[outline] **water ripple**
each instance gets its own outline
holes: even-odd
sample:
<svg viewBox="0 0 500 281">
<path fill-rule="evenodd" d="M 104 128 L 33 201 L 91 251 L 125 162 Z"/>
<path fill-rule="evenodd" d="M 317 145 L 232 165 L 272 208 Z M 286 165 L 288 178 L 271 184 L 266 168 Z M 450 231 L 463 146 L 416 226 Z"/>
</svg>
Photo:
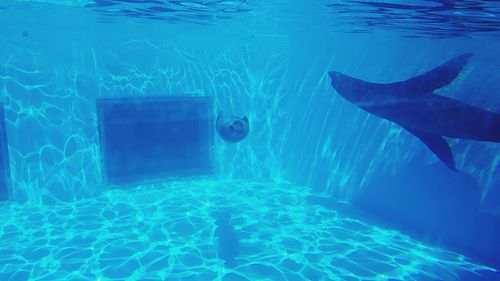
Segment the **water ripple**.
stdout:
<svg viewBox="0 0 500 281">
<path fill-rule="evenodd" d="M 457 280 L 456 274 L 463 271 L 472 272 L 489 269 L 452 252 L 422 244 L 394 230 L 383 229 L 323 207 L 306 203 L 306 197 L 311 194 L 307 188 L 286 183 L 198 180 L 194 181 L 142 186 L 131 190 L 111 190 L 93 199 L 76 201 L 51 207 L 12 204 L 2 206 L 0 233 L 0 280 L 271 280 L 420 280 L 434 278 L 441 280 Z M 232 209 L 232 224 L 240 240 L 240 253 L 235 268 L 226 268 L 223 261 L 217 254 L 217 222 L 213 215 L 213 210 Z"/>
<path fill-rule="evenodd" d="M 124 17 L 138 19 L 142 19 L 159 20 L 174 23 L 178 22 L 213 23 L 219 19 L 227 19 L 232 18 L 237 14 L 251 11 L 250 5 L 246 0 L 232 1 L 199 1 L 195 0 L 187 1 L 177 1 L 173 0 L 167 1 L 163 1 L 151 0 L 147 1 L 125 0 L 95 0 L 84 6 L 94 12 L 106 17 L 102 19 L 108 22 L 118 21 Z"/>
<path fill-rule="evenodd" d="M 488 32 L 499 36 L 500 24 L 500 1 L 496 0 L 490 1 L 469 0 L 463 1 L 437 0 L 404 1 L 400 0 L 382 1 L 368 1 L 344 0 L 339 2 L 328 4 L 335 19 L 335 28 L 350 32 L 369 32 L 375 30 L 398 30 L 406 37 L 444 38 L 470 36 L 474 34 Z"/>
</svg>

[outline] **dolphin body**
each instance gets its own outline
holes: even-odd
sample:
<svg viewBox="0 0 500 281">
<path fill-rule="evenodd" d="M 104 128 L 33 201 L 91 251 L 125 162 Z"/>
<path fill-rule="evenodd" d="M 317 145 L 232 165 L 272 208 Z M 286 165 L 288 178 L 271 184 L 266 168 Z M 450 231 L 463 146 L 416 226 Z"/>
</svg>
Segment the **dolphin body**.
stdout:
<svg viewBox="0 0 500 281">
<path fill-rule="evenodd" d="M 437 89 L 449 85 L 459 74 L 473 54 L 464 54 L 454 58 L 430 71 L 419 76 L 403 81 L 385 84 L 373 83 L 357 79 L 338 72 L 329 72 L 333 87 L 342 97 L 366 111 L 370 113 L 398 124 L 421 140 L 439 159 L 451 169 L 456 171 L 455 163 L 451 149 L 444 137 L 483 141 L 500 143 L 500 114 L 488 111 L 478 107 L 470 105 L 460 101 L 433 93 Z"/>
<path fill-rule="evenodd" d="M 249 119 L 245 116 L 240 118 L 235 116 L 229 115 L 225 115 L 221 110 L 217 116 L 216 125 L 216 130 L 221 138 L 227 142 L 234 143 L 240 142 L 242 140 L 247 137 L 249 130 Z"/>
</svg>

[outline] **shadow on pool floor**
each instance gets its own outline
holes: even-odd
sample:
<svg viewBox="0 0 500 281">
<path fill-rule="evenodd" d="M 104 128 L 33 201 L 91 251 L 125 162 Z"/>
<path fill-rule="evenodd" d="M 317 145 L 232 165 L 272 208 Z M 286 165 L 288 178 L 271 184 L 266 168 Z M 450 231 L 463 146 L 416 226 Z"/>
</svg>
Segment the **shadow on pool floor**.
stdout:
<svg viewBox="0 0 500 281">
<path fill-rule="evenodd" d="M 305 199 L 312 194 L 308 188 L 287 183 L 196 180 L 137 187 L 126 190 L 108 190 L 98 197 L 58 206 L 36 206 L 11 204 L 2 206 L 0 234 L 0 280 L 158 280 L 314 280 L 460 280 L 460 273 L 490 270 L 456 253 L 426 245 L 396 231 L 375 226 L 355 217 L 346 215 L 341 211 L 310 203 Z M 216 223 L 212 212 L 220 209 L 231 210 L 231 224 L 239 240 L 239 252 L 234 267 L 226 268 L 223 260 L 218 257 L 216 242 Z"/>
</svg>

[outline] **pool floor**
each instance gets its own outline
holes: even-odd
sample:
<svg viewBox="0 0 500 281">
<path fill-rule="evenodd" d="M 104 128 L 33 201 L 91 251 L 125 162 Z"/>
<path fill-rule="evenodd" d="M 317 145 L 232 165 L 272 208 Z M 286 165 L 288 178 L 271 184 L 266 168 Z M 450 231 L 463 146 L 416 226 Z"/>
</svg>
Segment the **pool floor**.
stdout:
<svg viewBox="0 0 500 281">
<path fill-rule="evenodd" d="M 100 197 L 50 207 L 12 204 L 1 206 L 0 249 L 0 280 L 225 280 L 229 281 L 250 280 L 458 280 L 459 272 L 474 272 L 489 269 L 453 252 L 429 246 L 414 240 L 394 230 L 384 229 L 309 202 L 305 198 L 312 194 L 308 188 L 288 183 L 203 180 L 153 184 L 129 189 L 115 189 L 104 191 Z M 232 227 L 238 238 L 239 251 L 234 268 L 226 268 L 217 246 L 218 240 L 214 215 L 217 210 L 230 214 Z"/>
</svg>

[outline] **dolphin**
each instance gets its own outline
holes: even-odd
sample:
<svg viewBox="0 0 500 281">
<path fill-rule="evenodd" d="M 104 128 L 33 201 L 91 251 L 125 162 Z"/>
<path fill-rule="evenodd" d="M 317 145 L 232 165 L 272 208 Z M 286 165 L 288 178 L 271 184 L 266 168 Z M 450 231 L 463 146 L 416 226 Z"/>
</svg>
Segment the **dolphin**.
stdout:
<svg viewBox="0 0 500 281">
<path fill-rule="evenodd" d="M 216 130 L 223 140 L 228 141 L 226 142 L 236 143 L 244 139 L 248 135 L 249 129 L 249 122 L 247 117 L 238 117 L 230 115 L 224 115 L 222 111 L 220 111 L 217 117 L 216 124 Z"/>
<path fill-rule="evenodd" d="M 444 137 L 481 141 L 500 143 L 500 114 L 486 110 L 476 106 L 470 105 L 458 100 L 435 94 L 434 91 L 450 84 L 459 74 L 472 56 L 472 54 L 468 53 L 456 57 L 433 69 L 423 74 L 404 81 L 382 84 L 369 82 L 357 79 L 335 71 L 329 72 L 331 83 L 336 92 L 348 101 L 368 112 L 382 118 L 396 123 L 418 138 L 449 168 L 456 171 L 455 163 L 451 149 Z"/>
</svg>

